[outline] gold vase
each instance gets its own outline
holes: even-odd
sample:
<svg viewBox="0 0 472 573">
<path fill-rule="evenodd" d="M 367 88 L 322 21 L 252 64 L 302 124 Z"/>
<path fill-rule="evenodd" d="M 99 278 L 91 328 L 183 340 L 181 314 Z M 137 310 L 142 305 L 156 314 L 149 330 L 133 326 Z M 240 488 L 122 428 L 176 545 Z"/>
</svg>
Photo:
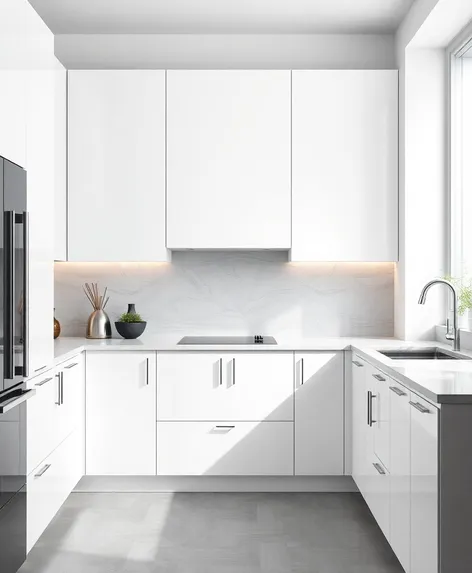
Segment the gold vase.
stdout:
<svg viewBox="0 0 472 573">
<path fill-rule="evenodd" d="M 54 339 L 57 339 L 59 336 L 61 332 L 61 326 L 58 320 L 54 317 Z"/>
</svg>

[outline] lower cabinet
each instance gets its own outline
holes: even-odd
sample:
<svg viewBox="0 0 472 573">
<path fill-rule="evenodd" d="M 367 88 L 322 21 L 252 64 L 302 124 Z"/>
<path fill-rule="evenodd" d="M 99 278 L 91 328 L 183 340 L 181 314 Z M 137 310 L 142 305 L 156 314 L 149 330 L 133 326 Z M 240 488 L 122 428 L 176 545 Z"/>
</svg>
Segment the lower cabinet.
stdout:
<svg viewBox="0 0 472 573">
<path fill-rule="evenodd" d="M 86 475 L 156 475 L 156 352 L 106 352 L 91 352 L 87 354 L 86 369 Z"/>
<path fill-rule="evenodd" d="M 439 516 L 438 471 L 439 447 L 438 425 L 439 409 L 381 372 L 358 356 L 354 355 L 352 368 L 353 396 L 353 478 L 377 522 L 398 558 L 406 573 L 437 573 L 439 548 L 438 541 Z"/>
<path fill-rule="evenodd" d="M 422 398 L 412 393 L 410 401 L 411 411 L 411 562 L 410 573 L 429 573 L 438 571 L 438 454 L 438 410 Z"/>
<path fill-rule="evenodd" d="M 159 422 L 157 431 L 158 439 L 158 475 L 205 475 L 234 476 L 238 475 L 251 476 L 259 475 L 276 476 L 293 475 L 293 422 L 229 422 L 225 421 L 209 422 L 180 422 Z"/>
<path fill-rule="evenodd" d="M 295 381 L 295 475 L 342 475 L 344 471 L 344 352 L 311 352 L 309 353 L 295 353 L 295 362 L 296 374 Z"/>
<path fill-rule="evenodd" d="M 27 483 L 28 494 L 27 499 L 27 551 L 29 552 L 77 483 L 83 474 L 82 455 L 83 457 L 82 440 L 79 432 L 74 432 L 64 441 L 28 476 Z"/>
</svg>

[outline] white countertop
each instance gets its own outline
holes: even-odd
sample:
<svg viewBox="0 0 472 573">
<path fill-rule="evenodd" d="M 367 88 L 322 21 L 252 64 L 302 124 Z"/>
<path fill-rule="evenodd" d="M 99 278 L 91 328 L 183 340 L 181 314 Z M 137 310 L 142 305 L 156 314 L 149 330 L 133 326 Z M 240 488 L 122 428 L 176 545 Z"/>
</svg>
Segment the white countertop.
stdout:
<svg viewBox="0 0 472 573">
<path fill-rule="evenodd" d="M 55 364 L 59 364 L 84 350 L 90 351 L 212 351 L 232 353 L 242 351 L 273 352 L 314 351 L 318 350 L 329 351 L 353 350 L 376 367 L 434 403 L 454 404 L 465 403 L 472 404 L 472 361 L 444 360 L 393 360 L 379 353 L 378 350 L 393 348 L 439 347 L 451 350 L 451 346 L 435 341 L 408 342 L 391 338 L 318 338 L 298 340 L 286 340 L 277 338 L 278 345 L 177 345 L 179 338 L 144 337 L 134 340 L 115 339 L 99 340 L 90 340 L 83 338 L 60 338 L 55 341 Z M 472 357 L 472 351 L 461 351 L 462 354 Z"/>
</svg>

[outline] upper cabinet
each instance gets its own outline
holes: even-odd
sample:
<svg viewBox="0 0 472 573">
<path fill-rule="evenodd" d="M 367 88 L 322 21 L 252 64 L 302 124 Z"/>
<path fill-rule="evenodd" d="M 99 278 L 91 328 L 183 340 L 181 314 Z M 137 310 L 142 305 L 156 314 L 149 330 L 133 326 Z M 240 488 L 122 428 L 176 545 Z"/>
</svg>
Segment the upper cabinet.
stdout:
<svg viewBox="0 0 472 573">
<path fill-rule="evenodd" d="M 398 254 L 398 73 L 392 70 L 315 70 L 311 71 L 293 71 L 292 84 L 292 240 L 291 261 L 397 261 Z"/>
<path fill-rule="evenodd" d="M 165 242 L 165 72 L 157 70 L 80 70 L 69 72 L 68 97 L 68 261 L 167 261 Z"/>
<path fill-rule="evenodd" d="M 237 70 L 207 71 L 167 71 L 167 248 L 172 249 L 289 249 L 291 245 L 291 71 L 241 71 Z"/>
</svg>

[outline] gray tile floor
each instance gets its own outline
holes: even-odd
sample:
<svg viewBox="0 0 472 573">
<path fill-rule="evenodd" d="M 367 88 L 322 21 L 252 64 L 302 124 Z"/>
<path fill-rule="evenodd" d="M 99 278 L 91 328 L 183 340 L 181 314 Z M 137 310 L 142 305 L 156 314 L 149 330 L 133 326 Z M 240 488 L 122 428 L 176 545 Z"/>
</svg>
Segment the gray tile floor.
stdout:
<svg viewBox="0 0 472 573">
<path fill-rule="evenodd" d="M 20 573 L 361 573 L 402 573 L 402 569 L 359 494 L 352 493 L 326 494 L 189 493 L 170 494 L 152 493 L 76 493 L 71 495 L 29 555 Z"/>
</svg>

